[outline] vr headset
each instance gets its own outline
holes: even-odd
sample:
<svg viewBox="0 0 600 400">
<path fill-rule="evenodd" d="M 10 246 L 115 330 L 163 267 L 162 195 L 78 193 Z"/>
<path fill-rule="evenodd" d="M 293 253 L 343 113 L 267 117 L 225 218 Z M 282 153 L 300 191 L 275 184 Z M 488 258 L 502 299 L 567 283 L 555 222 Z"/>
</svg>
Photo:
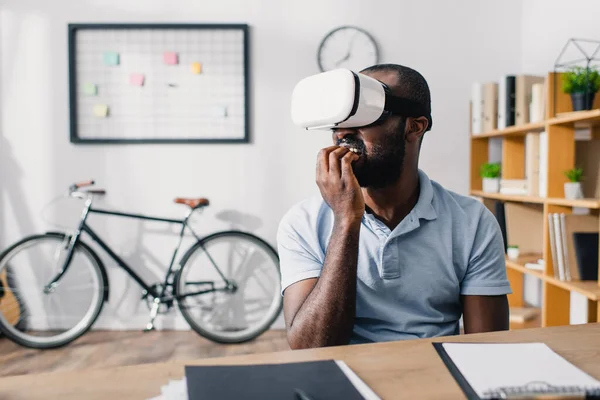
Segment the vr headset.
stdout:
<svg viewBox="0 0 600 400">
<path fill-rule="evenodd" d="M 371 77 L 345 69 L 336 69 L 305 78 L 298 82 L 293 91 L 291 105 L 291 111 L 292 119 L 295 124 L 308 130 L 326 130 L 337 128 L 363 127 L 380 123 L 391 115 L 410 117 L 427 116 L 429 123 L 427 130 L 431 129 L 431 122 L 430 111 L 423 105 L 408 99 L 392 95 L 390 88 L 385 84 Z"/>
</svg>

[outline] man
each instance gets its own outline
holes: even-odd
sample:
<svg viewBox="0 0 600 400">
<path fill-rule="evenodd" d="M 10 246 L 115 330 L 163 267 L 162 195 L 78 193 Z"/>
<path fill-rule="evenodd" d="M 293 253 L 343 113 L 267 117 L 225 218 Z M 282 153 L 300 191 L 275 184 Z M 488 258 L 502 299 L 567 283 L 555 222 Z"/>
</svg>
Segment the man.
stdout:
<svg viewBox="0 0 600 400">
<path fill-rule="evenodd" d="M 431 128 L 431 102 L 428 84 L 419 72 L 405 66 L 386 64 L 371 67 L 361 72 L 387 85 L 393 94 L 419 103 L 428 113 L 419 117 L 390 116 L 381 123 L 365 127 L 333 129 L 333 145 L 320 151 L 317 161 L 316 181 L 321 195 L 296 204 L 282 219 L 278 232 L 278 248 L 280 256 L 285 319 L 289 344 L 295 349 L 459 334 L 459 319 L 463 317 L 465 333 L 470 333 L 508 329 L 508 308 L 507 295 L 511 290 L 506 276 L 503 241 L 496 219 L 479 201 L 446 190 L 417 167 L 423 134 Z"/>
</svg>

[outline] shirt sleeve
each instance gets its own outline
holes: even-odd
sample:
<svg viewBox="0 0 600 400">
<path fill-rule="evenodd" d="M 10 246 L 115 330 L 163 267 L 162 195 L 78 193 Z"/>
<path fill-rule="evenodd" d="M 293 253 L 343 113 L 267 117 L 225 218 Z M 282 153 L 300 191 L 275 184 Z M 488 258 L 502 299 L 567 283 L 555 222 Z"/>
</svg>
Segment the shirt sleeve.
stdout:
<svg viewBox="0 0 600 400">
<path fill-rule="evenodd" d="M 299 281 L 312 278 L 319 277 L 323 266 L 316 233 L 310 228 L 310 224 L 307 218 L 300 213 L 291 211 L 280 222 L 277 234 L 277 244 L 280 262 L 282 293 L 291 285 Z"/>
<path fill-rule="evenodd" d="M 501 230 L 493 214 L 484 206 L 479 220 L 473 245 L 470 255 L 467 270 L 461 284 L 461 295 L 500 295 L 513 293 L 507 278 L 504 245 Z"/>
</svg>

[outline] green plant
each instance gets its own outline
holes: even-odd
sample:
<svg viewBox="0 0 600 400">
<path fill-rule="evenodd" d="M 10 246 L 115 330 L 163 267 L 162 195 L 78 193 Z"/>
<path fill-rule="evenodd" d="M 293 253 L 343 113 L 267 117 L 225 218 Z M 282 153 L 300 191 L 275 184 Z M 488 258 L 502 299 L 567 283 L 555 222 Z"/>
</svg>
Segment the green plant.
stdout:
<svg viewBox="0 0 600 400">
<path fill-rule="evenodd" d="M 562 80 L 563 84 L 562 88 L 563 92 L 568 94 L 575 93 L 596 93 L 600 88 L 600 74 L 595 67 L 581 67 L 577 66 L 562 75 Z"/>
<path fill-rule="evenodd" d="M 480 174 L 482 178 L 496 178 L 500 177 L 501 167 L 499 163 L 486 163 L 480 166 Z"/>
<path fill-rule="evenodd" d="M 582 178 L 583 172 L 582 168 L 574 168 L 564 172 L 569 181 L 574 183 L 579 182 L 581 182 Z"/>
<path fill-rule="evenodd" d="M 508 245 L 507 248 L 513 248 L 517 249 L 520 247 L 517 245 Z"/>
</svg>

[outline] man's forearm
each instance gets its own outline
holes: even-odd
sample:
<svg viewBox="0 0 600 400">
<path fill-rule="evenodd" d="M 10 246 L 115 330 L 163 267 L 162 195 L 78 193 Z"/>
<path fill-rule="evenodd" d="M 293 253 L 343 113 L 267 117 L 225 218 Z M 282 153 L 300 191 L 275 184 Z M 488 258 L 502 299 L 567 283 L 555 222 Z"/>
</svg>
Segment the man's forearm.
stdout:
<svg viewBox="0 0 600 400">
<path fill-rule="evenodd" d="M 348 344 L 351 336 L 355 317 L 358 246 L 360 229 L 360 221 L 335 221 L 333 230 L 328 247 L 324 265 L 320 276 L 316 284 L 293 319 L 291 325 L 288 329 L 288 336 L 291 347 L 297 349 L 330 346 Z"/>
</svg>

